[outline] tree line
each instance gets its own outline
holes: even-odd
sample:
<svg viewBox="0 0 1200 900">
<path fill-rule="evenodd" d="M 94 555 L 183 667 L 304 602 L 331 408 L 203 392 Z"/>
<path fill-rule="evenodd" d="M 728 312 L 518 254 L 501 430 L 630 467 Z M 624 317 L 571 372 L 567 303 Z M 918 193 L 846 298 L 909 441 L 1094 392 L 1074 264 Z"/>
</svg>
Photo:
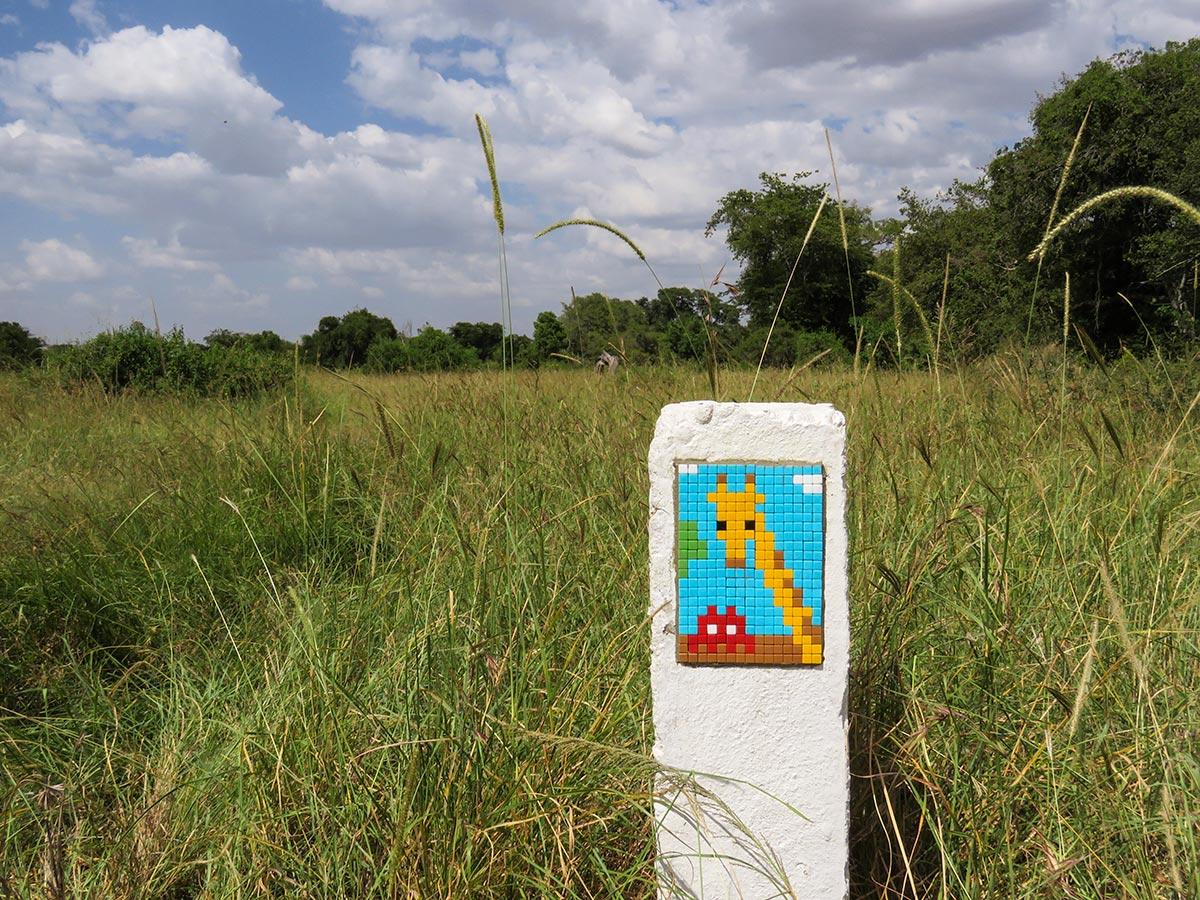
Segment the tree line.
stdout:
<svg viewBox="0 0 1200 900">
<path fill-rule="evenodd" d="M 730 251 L 743 265 L 735 295 L 751 329 L 766 327 L 776 318 L 799 332 L 830 331 L 848 348 L 870 352 L 880 364 L 927 356 L 938 341 L 944 352 L 961 359 L 978 358 L 1009 344 L 1041 344 L 1062 339 L 1065 284 L 1070 276 L 1068 311 L 1071 337 L 1099 352 L 1194 351 L 1200 307 L 1200 216 L 1134 192 L 1122 192 L 1073 219 L 1042 256 L 1030 257 L 1056 221 L 1098 195 L 1128 186 L 1151 186 L 1200 207 L 1200 38 L 1154 50 L 1127 51 L 1094 63 L 1038 100 L 1030 113 L 1031 135 L 1009 147 L 1002 147 L 974 181 L 958 181 L 933 198 L 902 189 L 898 216 L 877 220 L 854 202 L 820 208 L 832 186 L 810 182 L 808 175 L 763 174 L 757 190 L 742 189 L 724 195 L 707 228 L 725 228 Z"/>
</svg>

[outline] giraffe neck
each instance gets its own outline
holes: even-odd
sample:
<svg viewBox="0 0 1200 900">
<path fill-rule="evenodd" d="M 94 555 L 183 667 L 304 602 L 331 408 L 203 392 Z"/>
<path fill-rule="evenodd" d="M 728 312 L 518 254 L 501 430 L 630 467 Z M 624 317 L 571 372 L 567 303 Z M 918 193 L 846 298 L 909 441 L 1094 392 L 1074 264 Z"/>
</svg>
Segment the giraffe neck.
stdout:
<svg viewBox="0 0 1200 900">
<path fill-rule="evenodd" d="M 779 567 L 775 550 L 774 537 L 772 532 L 763 530 L 755 534 L 755 567 L 762 571 L 774 570 Z"/>
</svg>

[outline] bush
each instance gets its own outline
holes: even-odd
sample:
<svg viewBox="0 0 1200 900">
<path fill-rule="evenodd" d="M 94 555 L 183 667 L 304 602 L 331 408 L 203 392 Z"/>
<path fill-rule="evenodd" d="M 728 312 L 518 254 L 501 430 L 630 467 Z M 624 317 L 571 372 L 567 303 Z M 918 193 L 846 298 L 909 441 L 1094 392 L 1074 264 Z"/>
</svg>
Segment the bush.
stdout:
<svg viewBox="0 0 1200 900">
<path fill-rule="evenodd" d="M 365 367 L 368 371 L 376 373 L 393 373 L 408 368 L 407 338 L 403 336 L 399 336 L 392 338 L 383 338 L 375 340 L 370 347 L 366 358 Z"/>
<path fill-rule="evenodd" d="M 317 330 L 301 339 L 301 351 L 306 361 L 332 368 L 350 368 L 364 365 L 375 342 L 382 340 L 391 340 L 397 338 L 397 331 L 390 319 L 376 315 L 365 309 L 358 309 L 347 313 L 343 317 L 326 316 L 319 321 Z"/>
<path fill-rule="evenodd" d="M 825 367 L 849 362 L 852 358 L 843 341 L 837 334 L 827 329 L 810 331 L 801 331 L 796 334 L 793 341 L 796 362 L 803 365 L 823 353 L 814 365 Z"/>
<path fill-rule="evenodd" d="M 796 363 L 795 329 L 788 323 L 781 320 L 775 323 L 773 331 L 767 326 L 749 328 L 742 334 L 735 351 L 736 358 L 743 363 L 757 367 L 761 359 L 763 367 L 790 367 Z M 765 355 L 762 352 L 765 345 L 767 349 Z M 770 333 L 770 341 L 766 340 Z"/>
<path fill-rule="evenodd" d="M 478 365 L 480 360 L 475 350 L 462 345 L 446 332 L 431 326 L 424 326 L 417 335 L 411 338 L 400 337 L 376 339 L 372 344 L 366 358 L 366 367 L 372 372 L 393 372 L 407 370 L 426 372 L 468 368 Z"/>
<path fill-rule="evenodd" d="M 187 340 L 179 328 L 162 336 L 148 329 L 141 323 L 135 322 L 128 327 L 101 334 L 86 342 L 65 348 L 53 358 L 53 364 L 60 379 L 67 383 L 95 383 L 108 393 L 117 394 L 126 391 L 179 393 L 200 396 L 243 396 L 285 384 L 293 374 L 292 366 L 285 357 L 257 352 L 245 346 L 204 346 Z"/>
<path fill-rule="evenodd" d="M 272 330 L 265 330 L 255 333 L 234 332 L 227 329 L 218 329 L 211 332 L 205 339 L 205 344 L 210 347 L 218 345 L 227 348 L 244 347 L 259 353 L 292 353 L 296 345 L 285 340 Z"/>
<path fill-rule="evenodd" d="M 559 317 L 551 311 L 542 311 L 534 321 L 531 355 L 536 364 L 550 359 L 552 355 L 564 352 L 567 347 L 567 336 L 566 331 Z"/>
<path fill-rule="evenodd" d="M 280 353 L 255 350 L 249 346 L 238 345 L 231 348 L 208 348 L 205 352 L 211 364 L 211 385 L 209 389 L 199 392 L 229 397 L 248 396 L 288 384 L 295 374 L 292 360 Z"/>
<path fill-rule="evenodd" d="M 708 340 L 708 335 L 702 319 L 697 315 L 685 315 L 672 320 L 667 326 L 665 335 L 666 345 L 671 355 L 676 359 L 697 361 L 705 359 Z"/>
<path fill-rule="evenodd" d="M 45 343 L 41 339 L 32 335 L 26 328 L 15 322 L 0 322 L 0 370 L 13 370 L 25 368 L 40 363 Z"/>
</svg>

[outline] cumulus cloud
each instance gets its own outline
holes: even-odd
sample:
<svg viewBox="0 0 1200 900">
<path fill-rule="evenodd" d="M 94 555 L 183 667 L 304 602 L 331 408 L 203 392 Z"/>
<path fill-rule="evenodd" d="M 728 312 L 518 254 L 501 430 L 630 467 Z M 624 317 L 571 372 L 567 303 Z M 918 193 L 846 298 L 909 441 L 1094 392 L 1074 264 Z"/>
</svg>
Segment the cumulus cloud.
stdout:
<svg viewBox="0 0 1200 900">
<path fill-rule="evenodd" d="M 303 292 L 316 290 L 317 286 L 316 280 L 309 276 L 304 276 L 296 275 L 288 278 L 286 285 L 288 290 L 299 292 Z"/>
<path fill-rule="evenodd" d="M 24 254 L 26 277 L 33 282 L 75 282 L 96 280 L 104 274 L 104 266 L 83 249 L 71 246 L 57 239 L 49 239 L 39 242 L 23 241 L 19 247 Z"/>
<path fill-rule="evenodd" d="M 494 76 L 500 73 L 501 65 L 499 57 L 495 50 L 485 47 L 475 50 L 465 51 L 460 54 L 458 60 L 463 67 L 485 76 Z"/>
<path fill-rule="evenodd" d="M 154 268 L 186 272 L 215 271 L 219 268 L 215 261 L 193 258 L 180 244 L 176 234 L 165 244 L 153 239 L 142 239 L 127 235 L 122 238 L 122 242 L 126 248 L 133 263 L 142 268 Z"/>
<path fill-rule="evenodd" d="M 68 10 L 71 17 L 82 27 L 94 35 L 108 34 L 109 28 L 106 18 L 98 9 L 96 0 L 73 0 Z"/>
</svg>

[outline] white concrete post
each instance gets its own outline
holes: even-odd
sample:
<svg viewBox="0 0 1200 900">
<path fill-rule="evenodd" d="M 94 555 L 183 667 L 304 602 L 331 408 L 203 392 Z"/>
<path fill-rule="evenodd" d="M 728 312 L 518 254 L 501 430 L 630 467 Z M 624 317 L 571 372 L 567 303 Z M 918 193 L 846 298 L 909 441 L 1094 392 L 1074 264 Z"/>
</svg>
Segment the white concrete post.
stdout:
<svg viewBox="0 0 1200 900">
<path fill-rule="evenodd" d="M 842 414 L 829 405 L 699 402 L 672 404 L 662 410 L 649 454 L 650 506 L 651 670 L 656 759 L 666 770 L 659 778 L 656 808 L 660 897 L 841 899 L 847 895 L 849 781 L 846 712 L 849 637 L 844 473 L 845 425 Z"/>
</svg>

